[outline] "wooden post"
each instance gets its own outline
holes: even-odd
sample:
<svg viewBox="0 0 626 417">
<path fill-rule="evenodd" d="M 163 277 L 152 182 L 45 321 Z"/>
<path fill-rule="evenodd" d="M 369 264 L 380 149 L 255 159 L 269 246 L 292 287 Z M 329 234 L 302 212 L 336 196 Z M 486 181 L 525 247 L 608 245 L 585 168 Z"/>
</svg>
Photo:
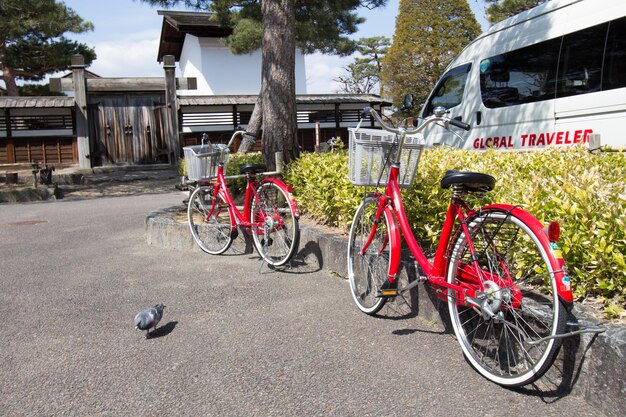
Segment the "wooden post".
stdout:
<svg viewBox="0 0 626 417">
<path fill-rule="evenodd" d="M 81 55 L 73 55 L 71 58 L 71 67 L 73 75 L 73 79 L 75 96 L 75 115 L 78 156 L 79 166 L 82 168 L 91 168 L 89 136 L 87 107 L 84 57 Z"/>
<path fill-rule="evenodd" d="M 6 143 L 7 163 L 11 164 L 15 162 L 15 156 L 14 143 L 12 137 L 11 116 L 9 107 L 4 110 L 5 116 L 6 134 L 6 138 L 7 142 Z"/>
<path fill-rule="evenodd" d="M 176 67 L 174 55 L 163 55 L 163 66 L 165 73 L 165 93 L 166 111 L 168 115 L 169 124 L 168 135 L 169 157 L 170 164 L 175 165 L 177 164 L 180 157 L 180 142 L 178 116 L 178 107 L 176 89 L 175 67 Z"/>
<path fill-rule="evenodd" d="M 320 139 L 320 122 L 316 120 L 315 125 L 315 139 L 314 152 L 316 153 L 320 153 L 321 148 Z"/>
<path fill-rule="evenodd" d="M 4 112 L 5 112 L 5 118 L 6 132 L 7 138 L 12 137 L 12 133 L 11 118 L 10 109 L 8 108 L 6 108 Z"/>
</svg>

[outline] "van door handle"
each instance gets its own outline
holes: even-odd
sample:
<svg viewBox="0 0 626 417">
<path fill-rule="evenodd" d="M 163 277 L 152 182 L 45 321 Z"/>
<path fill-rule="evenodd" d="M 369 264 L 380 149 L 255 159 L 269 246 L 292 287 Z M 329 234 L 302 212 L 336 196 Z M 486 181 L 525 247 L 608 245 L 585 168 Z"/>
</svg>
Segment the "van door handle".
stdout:
<svg viewBox="0 0 626 417">
<path fill-rule="evenodd" d="M 481 111 L 477 111 L 476 114 L 476 125 L 480 125 L 482 121 L 482 113 Z"/>
</svg>

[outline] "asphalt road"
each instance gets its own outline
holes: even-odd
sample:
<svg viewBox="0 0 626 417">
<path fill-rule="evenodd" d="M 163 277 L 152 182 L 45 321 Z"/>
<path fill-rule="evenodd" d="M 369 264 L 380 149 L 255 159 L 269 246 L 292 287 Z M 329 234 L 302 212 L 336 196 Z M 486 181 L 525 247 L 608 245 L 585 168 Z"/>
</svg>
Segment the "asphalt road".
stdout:
<svg viewBox="0 0 626 417">
<path fill-rule="evenodd" d="M 386 313 L 390 317 L 372 318 L 361 313 L 354 307 L 345 281 L 317 268 L 315 256 L 307 256 L 295 269 L 279 272 L 263 269 L 254 254 L 215 256 L 150 247 L 144 241 L 145 214 L 181 202 L 179 193 L 9 205 L 0 205 L 0 415 L 53 416 L 69 415 L 154 416 L 441 416 L 464 415 L 495 416 L 595 416 L 602 415 L 578 398 L 531 386 L 519 391 L 504 390 L 479 376 L 464 360 L 455 339 L 417 317 L 402 317 L 402 305 Z M 167 305 L 161 328 L 151 340 L 133 328 L 133 317 L 141 308 L 158 303 Z"/>
</svg>

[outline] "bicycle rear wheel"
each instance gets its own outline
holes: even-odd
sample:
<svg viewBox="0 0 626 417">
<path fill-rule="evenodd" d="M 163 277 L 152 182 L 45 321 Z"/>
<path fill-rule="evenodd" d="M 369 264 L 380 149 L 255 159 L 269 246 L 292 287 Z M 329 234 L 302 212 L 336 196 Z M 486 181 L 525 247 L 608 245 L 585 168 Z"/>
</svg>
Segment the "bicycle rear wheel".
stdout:
<svg viewBox="0 0 626 417">
<path fill-rule="evenodd" d="M 228 205 L 221 196 L 213 197 L 214 188 L 211 186 L 202 186 L 195 189 L 189 198 L 187 214 L 190 231 L 196 244 L 205 252 L 215 255 L 224 253 L 230 246 L 233 240 L 233 225 L 230 211 Z"/>
<path fill-rule="evenodd" d="M 472 366 L 486 378 L 502 386 L 515 387 L 526 385 L 539 378 L 550 366 L 561 344 L 561 339 L 549 338 L 564 331 L 566 319 L 565 307 L 558 297 L 551 260 L 552 253 L 545 249 L 529 225 L 513 214 L 499 210 L 483 212 L 468 220 L 469 238 L 475 249 L 476 258 L 482 272 L 486 308 L 481 309 L 460 301 L 454 291 L 448 290 L 448 305 L 453 328 L 465 355 Z M 478 282 L 468 246 L 468 237 L 460 231 L 452 242 L 447 275 L 447 282 L 469 288 L 478 289 Z M 485 313 L 486 309 L 492 310 L 493 315 Z"/>
<path fill-rule="evenodd" d="M 392 247 L 389 234 L 390 227 L 395 226 L 395 218 L 384 211 L 384 220 L 376 224 L 375 217 L 378 206 L 378 200 L 373 197 L 366 197 L 355 213 L 350 231 L 348 250 L 348 276 L 352 296 L 359 309 L 366 314 L 375 315 L 385 304 L 387 299 L 379 296 L 379 291 L 388 278 L 388 273 L 390 265 Z M 368 241 L 375 225 L 377 229 L 365 252 L 361 253 Z"/>
<path fill-rule="evenodd" d="M 269 181 L 262 182 L 256 190 L 256 197 L 251 200 L 251 223 L 262 222 L 262 226 L 252 226 L 253 241 L 258 252 L 265 262 L 273 266 L 282 266 L 288 262 L 298 249 L 300 233 L 298 221 L 291 208 L 290 199 L 287 191 L 275 183 Z"/>
</svg>

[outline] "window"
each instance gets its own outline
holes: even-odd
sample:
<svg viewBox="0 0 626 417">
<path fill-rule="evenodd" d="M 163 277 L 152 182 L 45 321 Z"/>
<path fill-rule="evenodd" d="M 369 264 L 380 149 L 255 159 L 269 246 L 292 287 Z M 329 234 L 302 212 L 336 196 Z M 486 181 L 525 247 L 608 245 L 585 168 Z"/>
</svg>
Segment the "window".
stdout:
<svg viewBox="0 0 626 417">
<path fill-rule="evenodd" d="M 424 117 L 430 115 L 435 107 L 442 106 L 447 109 L 454 107 L 461 104 L 468 74 L 471 68 L 471 64 L 466 64 L 453 69 L 444 75 L 436 87 L 431 96 L 425 111 Z"/>
<path fill-rule="evenodd" d="M 558 38 L 482 60 L 480 64 L 480 82 L 482 101 L 487 108 L 497 108 L 550 99 L 555 97 L 555 78 L 561 39 Z"/>
<path fill-rule="evenodd" d="M 626 18 L 621 18 L 610 23 L 606 46 L 606 52 L 604 62 L 603 81 L 602 86 L 603 90 L 607 90 L 626 87 Z"/>
<path fill-rule="evenodd" d="M 601 84 L 602 66 L 608 23 L 595 26 L 564 36 L 560 57 L 557 93 L 557 97 L 565 97 L 579 94 L 583 94 L 601 90 Z"/>
</svg>

